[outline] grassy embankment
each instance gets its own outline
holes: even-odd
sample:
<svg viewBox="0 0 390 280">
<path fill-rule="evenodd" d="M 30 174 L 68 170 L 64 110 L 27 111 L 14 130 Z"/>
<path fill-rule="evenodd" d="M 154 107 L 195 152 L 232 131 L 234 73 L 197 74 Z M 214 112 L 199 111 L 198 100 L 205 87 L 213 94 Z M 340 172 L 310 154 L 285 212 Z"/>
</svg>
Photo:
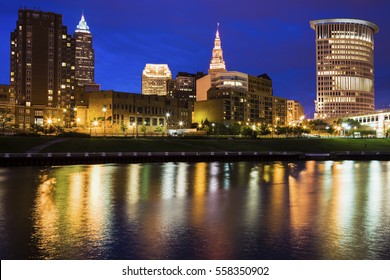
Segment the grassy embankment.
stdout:
<svg viewBox="0 0 390 280">
<path fill-rule="evenodd" d="M 56 143 L 43 149 L 39 152 L 136 152 L 182 152 L 205 151 L 256 151 L 260 152 L 271 151 L 292 151 L 308 153 L 324 153 L 338 151 L 371 151 L 390 152 L 390 139 L 348 139 L 342 138 L 322 139 L 279 139 L 275 138 L 259 139 L 254 140 L 244 139 L 227 140 L 223 139 L 185 139 L 175 138 L 159 139 L 123 138 L 119 139 L 113 138 L 69 138 L 62 142 Z M 51 137 L 0 137 L 0 152 L 5 153 L 14 153 L 18 152 L 23 153 L 34 147 L 55 139 Z"/>
</svg>

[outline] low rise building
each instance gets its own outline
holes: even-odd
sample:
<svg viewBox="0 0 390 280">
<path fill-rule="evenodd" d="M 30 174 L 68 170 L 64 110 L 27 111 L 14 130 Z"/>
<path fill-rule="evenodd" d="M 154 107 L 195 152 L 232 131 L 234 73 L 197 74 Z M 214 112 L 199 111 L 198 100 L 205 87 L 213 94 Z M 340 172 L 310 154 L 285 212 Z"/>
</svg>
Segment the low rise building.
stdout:
<svg viewBox="0 0 390 280">
<path fill-rule="evenodd" d="M 266 124 L 270 126 L 282 126 L 286 125 L 287 115 L 287 99 L 269 95 L 266 93 L 257 91 L 253 92 L 231 88 L 220 89 L 212 88 L 208 92 L 208 96 L 207 100 L 199 101 L 195 102 L 194 111 L 194 122 L 200 123 L 206 119 L 211 122 L 214 122 L 228 124 L 236 123 L 248 125 L 259 124 Z"/>
<path fill-rule="evenodd" d="M 138 94 L 105 90 L 106 91 L 93 92 L 89 93 L 89 106 L 88 113 L 80 121 L 80 125 L 95 130 L 99 133 L 121 133 L 134 134 L 145 133 L 149 134 L 165 132 L 168 129 L 190 127 L 192 122 L 191 108 L 184 102 L 177 99 L 164 96 Z"/>
<path fill-rule="evenodd" d="M 387 137 L 389 136 L 387 132 L 390 128 L 390 110 L 379 110 L 370 113 L 358 114 L 355 115 L 347 117 L 356 121 L 357 121 L 363 125 L 366 125 L 370 127 L 374 130 L 376 131 L 376 136 L 379 138 Z"/>
<path fill-rule="evenodd" d="M 287 120 L 288 124 L 291 124 L 296 123 L 302 121 L 305 116 L 304 113 L 304 109 L 302 105 L 299 101 L 293 100 L 288 100 L 287 103 Z"/>
</svg>

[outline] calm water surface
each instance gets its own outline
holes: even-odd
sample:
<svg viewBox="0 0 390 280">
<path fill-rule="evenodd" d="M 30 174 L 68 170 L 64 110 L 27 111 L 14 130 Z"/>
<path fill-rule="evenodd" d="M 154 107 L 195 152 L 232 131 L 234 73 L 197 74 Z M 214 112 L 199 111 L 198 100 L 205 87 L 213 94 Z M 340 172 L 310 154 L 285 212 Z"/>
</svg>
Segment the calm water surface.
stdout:
<svg viewBox="0 0 390 280">
<path fill-rule="evenodd" d="M 80 165 L 43 168 L 32 167 L 0 168 L 0 259 L 390 259 L 390 162 L 329 161 L 321 162 L 302 162 L 176 163 L 154 163 L 119 165 Z"/>
</svg>

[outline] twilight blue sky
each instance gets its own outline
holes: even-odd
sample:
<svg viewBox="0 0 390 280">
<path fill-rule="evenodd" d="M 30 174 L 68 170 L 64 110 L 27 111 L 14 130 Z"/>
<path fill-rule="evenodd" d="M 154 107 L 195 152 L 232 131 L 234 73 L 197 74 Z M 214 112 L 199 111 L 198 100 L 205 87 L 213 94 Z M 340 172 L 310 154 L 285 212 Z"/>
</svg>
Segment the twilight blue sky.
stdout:
<svg viewBox="0 0 390 280">
<path fill-rule="evenodd" d="M 180 71 L 193 72 L 200 71 L 207 72 L 211 56 L 216 27 L 216 23 L 220 22 L 220 32 L 224 57 L 228 70 L 234 70 L 256 75 L 267 73 L 273 80 L 274 95 L 298 100 L 304 105 L 306 114 L 311 118 L 314 111 L 315 87 L 315 41 L 314 31 L 310 28 L 309 21 L 315 19 L 347 17 L 372 21 L 378 25 L 380 30 L 375 36 L 375 77 L 376 109 L 390 107 L 390 72 L 386 66 L 390 64 L 390 0 L 329 0 L 325 1 L 293 0 L 275 0 L 271 1 L 251 0 L 234 1 L 230 0 L 96 0 L 25 0 L 5 1 L 0 2 L 0 84 L 9 84 L 9 56 L 10 32 L 15 29 L 18 9 L 23 8 L 54 12 L 63 14 L 63 24 L 68 27 L 68 33 L 73 33 L 83 11 L 93 34 L 95 54 L 95 80 L 105 89 L 139 93 L 141 89 L 141 73 L 146 63 L 168 63 L 174 77 Z"/>
</svg>

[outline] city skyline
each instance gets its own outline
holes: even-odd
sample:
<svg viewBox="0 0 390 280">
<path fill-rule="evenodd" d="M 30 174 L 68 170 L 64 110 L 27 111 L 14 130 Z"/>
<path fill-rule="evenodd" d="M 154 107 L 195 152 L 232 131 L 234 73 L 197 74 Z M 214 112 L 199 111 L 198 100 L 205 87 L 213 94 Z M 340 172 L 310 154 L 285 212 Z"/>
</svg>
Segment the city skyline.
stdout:
<svg viewBox="0 0 390 280">
<path fill-rule="evenodd" d="M 385 1 L 371 1 L 368 7 L 366 1 L 329 1 L 325 7 L 310 1 L 301 1 L 291 7 L 287 1 L 278 1 L 271 3 L 257 3 L 260 1 L 245 1 L 238 4 L 232 1 L 200 1 L 185 3 L 174 1 L 162 4 L 157 1 L 144 1 L 140 3 L 130 3 L 120 0 L 113 1 L 114 5 L 108 5 L 103 1 L 69 1 L 59 2 L 31 0 L 0 4 L 0 13 L 3 23 L 0 33 L 0 61 L 3 62 L 0 69 L 0 84 L 9 84 L 9 48 L 10 34 L 14 28 L 19 8 L 37 9 L 43 11 L 63 14 L 63 24 L 67 26 L 69 35 L 73 33 L 79 21 L 82 10 L 93 35 L 93 46 L 95 50 L 95 81 L 105 89 L 141 93 L 141 81 L 142 71 L 146 63 L 167 63 L 174 77 L 178 72 L 207 72 L 211 57 L 217 23 L 220 22 L 219 29 L 227 69 L 257 75 L 267 73 L 273 80 L 274 95 L 290 99 L 298 100 L 303 104 L 307 117 L 312 117 L 314 112 L 315 86 L 315 50 L 314 35 L 310 27 L 310 20 L 329 18 L 357 18 L 374 22 L 379 26 L 379 32 L 375 37 L 374 65 L 375 69 L 375 89 L 376 109 L 389 107 L 390 100 L 387 96 L 390 91 L 390 82 L 387 78 L 387 65 L 390 61 L 390 56 L 387 52 L 390 40 L 390 25 L 386 13 L 390 5 Z"/>
</svg>

